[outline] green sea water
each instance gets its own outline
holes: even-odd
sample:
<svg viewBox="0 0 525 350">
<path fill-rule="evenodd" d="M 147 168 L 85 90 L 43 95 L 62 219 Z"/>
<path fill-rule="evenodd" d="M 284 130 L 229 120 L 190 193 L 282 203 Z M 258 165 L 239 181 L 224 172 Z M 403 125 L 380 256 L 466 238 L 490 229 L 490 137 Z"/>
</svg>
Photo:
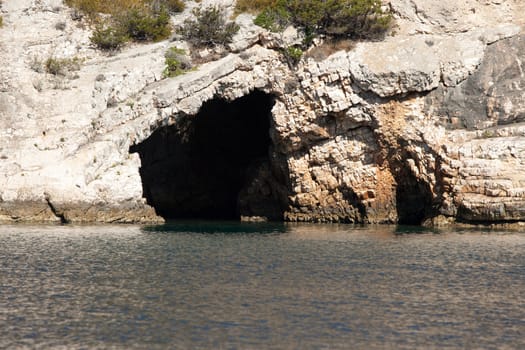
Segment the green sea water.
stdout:
<svg viewBox="0 0 525 350">
<path fill-rule="evenodd" d="M 460 230 L 431 230 L 413 227 L 281 224 L 246 224 L 223 222 L 184 222 L 158 226 L 0 226 L 0 348 L 129 349 L 513 349 L 525 349 L 525 234 L 518 231 Z"/>
</svg>

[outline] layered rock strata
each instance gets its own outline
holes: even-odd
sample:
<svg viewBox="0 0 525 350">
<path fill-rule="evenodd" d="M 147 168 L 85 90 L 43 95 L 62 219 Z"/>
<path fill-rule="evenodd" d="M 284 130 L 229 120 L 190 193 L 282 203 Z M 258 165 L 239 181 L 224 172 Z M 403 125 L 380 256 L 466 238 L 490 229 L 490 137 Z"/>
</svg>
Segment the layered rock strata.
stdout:
<svg viewBox="0 0 525 350">
<path fill-rule="evenodd" d="M 456 222 L 479 223 L 504 223 L 525 221 L 525 98 L 523 7 L 519 1 L 440 1 L 391 0 L 388 4 L 397 16 L 397 33 L 380 42 L 360 42 L 348 51 L 331 52 L 328 45 L 318 47 L 293 67 L 283 59 L 278 47 L 295 40 L 293 29 L 288 38 L 271 34 L 253 26 L 251 17 L 243 14 L 236 19 L 242 28 L 229 54 L 176 78 L 162 79 L 163 55 L 169 46 L 186 47 L 184 42 L 164 42 L 143 46 L 132 46 L 110 57 L 89 47 L 90 30 L 73 20 L 60 1 L 7 1 L 3 5 L 4 28 L 0 29 L 2 52 L 0 59 L 0 221 L 101 222 L 148 222 L 216 210 L 228 206 L 227 214 L 251 220 L 270 219 L 321 222 L 439 224 Z M 81 69 L 72 76 L 53 76 L 39 71 L 37 61 L 50 57 L 75 57 L 82 61 Z M 265 111 L 255 128 L 251 127 L 257 115 L 239 101 L 251 97 L 255 109 Z M 57 29 L 56 22 L 65 22 L 65 29 Z M 210 104 L 221 106 L 203 113 Z"/>
</svg>

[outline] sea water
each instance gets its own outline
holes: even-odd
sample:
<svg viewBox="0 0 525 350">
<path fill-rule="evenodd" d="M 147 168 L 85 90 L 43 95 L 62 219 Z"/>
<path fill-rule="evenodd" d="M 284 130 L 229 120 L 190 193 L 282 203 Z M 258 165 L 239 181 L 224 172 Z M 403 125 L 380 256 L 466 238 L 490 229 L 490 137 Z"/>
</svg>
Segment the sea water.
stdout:
<svg viewBox="0 0 525 350">
<path fill-rule="evenodd" d="M 442 230 L 388 226 L 359 227 L 344 225 L 257 224 L 199 222 L 183 222 L 159 226 L 0 226 L 0 348 L 131 349 L 286 349 L 525 349 L 525 233 L 511 231 L 446 229 Z"/>
</svg>

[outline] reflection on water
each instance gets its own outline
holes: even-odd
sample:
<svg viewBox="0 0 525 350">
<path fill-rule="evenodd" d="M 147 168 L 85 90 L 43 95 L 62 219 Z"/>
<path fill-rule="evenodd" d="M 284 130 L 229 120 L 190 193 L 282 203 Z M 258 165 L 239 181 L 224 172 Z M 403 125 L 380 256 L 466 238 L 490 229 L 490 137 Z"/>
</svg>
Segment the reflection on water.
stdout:
<svg viewBox="0 0 525 350">
<path fill-rule="evenodd" d="M 460 233 L 401 227 L 359 227 L 337 225 L 203 223 L 182 222 L 161 226 L 140 227 L 136 226 L 0 226 L 0 348 L 30 347 L 105 348 L 255 349 L 442 348 L 525 348 L 525 234 L 517 232 L 464 230 Z"/>
<path fill-rule="evenodd" d="M 142 227 L 144 232 L 157 232 L 164 233 L 168 232 L 177 233 L 190 233 L 213 234 L 232 234 L 236 233 L 245 235 L 254 233 L 259 234 L 286 233 L 287 229 L 287 225 L 284 223 L 269 223 L 265 222 L 255 223 L 245 223 L 233 221 L 173 221 L 166 224 Z"/>
</svg>

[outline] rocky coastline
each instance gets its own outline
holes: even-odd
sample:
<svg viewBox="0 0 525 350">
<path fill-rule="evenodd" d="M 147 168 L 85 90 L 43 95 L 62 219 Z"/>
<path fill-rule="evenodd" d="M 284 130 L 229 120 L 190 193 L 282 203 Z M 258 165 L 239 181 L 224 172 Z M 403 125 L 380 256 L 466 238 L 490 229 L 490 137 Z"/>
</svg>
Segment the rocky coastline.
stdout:
<svg viewBox="0 0 525 350">
<path fill-rule="evenodd" d="M 474 224 L 519 225 L 525 221 L 525 7 L 521 0 L 441 0 L 386 0 L 396 20 L 396 30 L 382 41 L 358 42 L 346 50 L 336 50 L 322 57 L 307 53 L 294 67 L 281 57 L 281 45 L 299 40 L 299 34 L 291 28 L 279 37 L 253 24 L 253 16 L 243 13 L 235 19 L 241 28 L 227 54 L 204 62 L 185 74 L 163 79 L 165 49 L 186 44 L 176 38 L 152 44 L 131 44 L 111 55 L 101 53 L 90 45 L 91 29 L 71 17 L 71 10 L 58 0 L 3 0 L 2 8 L 3 26 L 0 30 L 0 222 L 124 223 L 148 223 L 185 217 L 383 224 L 420 224 L 429 225 Z M 55 77 L 34 68 L 35 62 L 50 57 L 76 57 L 83 63 L 73 76 Z M 193 6 L 221 5 L 232 13 L 234 0 L 203 0 L 171 18 L 175 24 L 190 15 Z"/>
</svg>

